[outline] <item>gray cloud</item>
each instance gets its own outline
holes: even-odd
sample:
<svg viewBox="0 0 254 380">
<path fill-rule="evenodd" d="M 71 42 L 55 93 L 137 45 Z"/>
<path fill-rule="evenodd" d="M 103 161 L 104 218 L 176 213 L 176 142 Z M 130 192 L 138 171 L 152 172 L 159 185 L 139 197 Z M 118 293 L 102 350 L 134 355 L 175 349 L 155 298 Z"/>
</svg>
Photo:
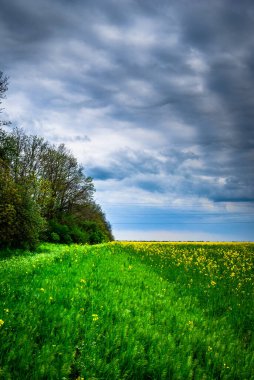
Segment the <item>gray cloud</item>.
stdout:
<svg viewBox="0 0 254 380">
<path fill-rule="evenodd" d="M 227 162 L 226 166 L 222 165 L 222 159 L 198 155 L 190 151 L 186 152 L 174 149 L 170 150 L 165 150 L 154 152 L 122 151 L 115 153 L 113 160 L 104 166 L 89 167 L 89 173 L 97 180 L 110 180 L 115 179 L 119 181 L 123 181 L 123 186 L 130 186 L 147 190 L 153 193 L 169 193 L 183 197 L 188 194 L 190 196 L 197 196 L 216 201 L 221 201 L 241 202 L 253 200 L 253 178 L 249 177 L 251 170 L 251 164 L 244 169 L 237 167 L 237 162 Z M 242 169 L 241 175 L 236 174 Z"/>
</svg>

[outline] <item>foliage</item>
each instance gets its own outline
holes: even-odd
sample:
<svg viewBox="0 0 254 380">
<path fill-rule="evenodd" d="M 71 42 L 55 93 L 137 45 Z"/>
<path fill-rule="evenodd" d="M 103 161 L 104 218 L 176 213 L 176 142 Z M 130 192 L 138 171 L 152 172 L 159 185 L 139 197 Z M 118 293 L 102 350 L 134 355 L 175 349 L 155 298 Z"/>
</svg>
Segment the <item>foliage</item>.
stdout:
<svg viewBox="0 0 254 380">
<path fill-rule="evenodd" d="M 57 242 L 68 244 L 72 243 L 91 244 L 97 244 L 111 240 L 104 232 L 103 227 L 97 222 L 93 220 L 85 219 L 77 219 L 76 215 L 68 214 L 70 215 L 66 215 L 62 216 L 61 220 L 53 219 L 49 221 L 48 225 L 47 236 L 46 240 L 53 242 L 59 241 Z"/>
<path fill-rule="evenodd" d="M 84 227 L 86 231 L 88 227 L 92 221 L 95 226 L 96 223 L 96 228 L 101 238 L 97 238 L 96 243 L 106 242 L 114 240 L 110 224 L 106 219 L 106 217 L 101 208 L 98 204 L 91 200 L 90 202 L 80 205 L 73 210 L 73 214 L 75 215 L 76 221 L 83 230 Z"/>
<path fill-rule="evenodd" d="M 254 316 L 253 293 L 253 264 L 254 244 L 109 243 L 98 246 L 58 245 L 42 244 L 36 254 L 32 253 L 0 262 L 0 378 L 45 379 L 167 379 L 178 380 L 183 379 L 208 380 L 253 379 L 253 354 L 254 350 L 253 329 Z"/>
<path fill-rule="evenodd" d="M 72 223 L 72 218 L 68 217 L 64 219 L 66 220 L 61 220 L 61 224 L 58 220 L 54 219 L 49 221 L 49 227 L 47 232 L 48 234 L 47 239 L 48 241 L 57 242 L 68 244 L 73 243 L 84 243 L 82 244 L 88 243 L 88 238 L 87 234 L 78 227 L 76 223 Z"/>
<path fill-rule="evenodd" d="M 44 221 L 40 214 L 40 211 L 38 206 L 29 194 L 28 190 L 16 183 L 10 174 L 9 170 L 5 163 L 0 160 L 0 248 L 5 247 L 15 247 L 17 246 L 25 248 L 34 248 L 39 241 L 39 237 L 44 225 Z"/>
</svg>

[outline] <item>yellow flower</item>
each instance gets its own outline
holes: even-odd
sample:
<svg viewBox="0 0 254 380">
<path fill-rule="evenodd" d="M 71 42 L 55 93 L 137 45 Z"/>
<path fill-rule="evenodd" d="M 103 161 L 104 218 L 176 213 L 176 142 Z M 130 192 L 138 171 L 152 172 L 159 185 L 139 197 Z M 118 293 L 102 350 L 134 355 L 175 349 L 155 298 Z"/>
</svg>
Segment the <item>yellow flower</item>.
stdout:
<svg viewBox="0 0 254 380">
<path fill-rule="evenodd" d="M 40 288 L 41 293 L 42 292 L 45 292 L 45 289 L 44 288 Z"/>
<path fill-rule="evenodd" d="M 188 324 L 189 329 L 192 329 L 194 326 L 194 322 L 192 321 L 188 321 L 187 326 Z"/>
<path fill-rule="evenodd" d="M 92 314 L 93 321 L 97 321 L 99 318 L 97 314 Z"/>
<path fill-rule="evenodd" d="M 81 279 L 80 282 L 82 283 L 86 283 L 86 280 L 85 279 Z"/>
<path fill-rule="evenodd" d="M 3 310 L 7 313 L 9 313 L 9 309 L 7 308 Z"/>
<path fill-rule="evenodd" d="M 214 286 L 216 285 L 216 282 L 215 281 L 211 281 L 211 285 Z"/>
<path fill-rule="evenodd" d="M 1 318 L 0 321 L 0 328 L 4 323 L 4 322 Z"/>
</svg>

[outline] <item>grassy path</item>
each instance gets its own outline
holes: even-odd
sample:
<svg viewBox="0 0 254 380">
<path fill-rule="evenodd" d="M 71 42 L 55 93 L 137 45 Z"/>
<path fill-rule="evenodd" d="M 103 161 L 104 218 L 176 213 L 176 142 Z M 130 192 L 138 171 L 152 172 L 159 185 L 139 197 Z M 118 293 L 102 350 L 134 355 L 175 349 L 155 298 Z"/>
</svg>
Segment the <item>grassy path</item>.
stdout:
<svg viewBox="0 0 254 380">
<path fill-rule="evenodd" d="M 225 253 L 221 262 L 219 253 L 212 266 L 207 246 L 196 255 L 200 246 L 190 246 L 136 245 L 115 243 L 91 247 L 50 245 L 41 246 L 39 254 L 12 258 L 0 262 L 0 379 L 142 379 L 254 379 L 253 366 L 254 362 L 252 281 L 246 279 L 250 277 L 253 260 L 253 246 L 235 248 L 246 264 L 240 274 L 239 264 L 231 265 L 229 277 L 219 275 L 225 271 Z M 233 258 L 232 248 L 223 247 L 222 251 L 230 250 Z M 240 280 L 241 292 L 235 290 Z M 202 266 L 209 269 L 202 272 Z"/>
</svg>

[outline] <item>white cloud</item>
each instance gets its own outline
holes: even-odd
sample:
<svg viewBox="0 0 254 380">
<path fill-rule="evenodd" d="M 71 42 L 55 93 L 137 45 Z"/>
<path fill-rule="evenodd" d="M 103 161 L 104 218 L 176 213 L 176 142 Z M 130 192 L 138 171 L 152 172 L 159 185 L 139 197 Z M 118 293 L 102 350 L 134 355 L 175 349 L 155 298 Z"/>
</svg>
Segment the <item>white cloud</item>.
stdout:
<svg viewBox="0 0 254 380">
<path fill-rule="evenodd" d="M 204 57 L 200 52 L 200 51 L 193 49 L 191 49 L 190 53 L 186 60 L 186 62 L 194 72 L 204 74 L 209 68 L 209 67 Z"/>
</svg>

